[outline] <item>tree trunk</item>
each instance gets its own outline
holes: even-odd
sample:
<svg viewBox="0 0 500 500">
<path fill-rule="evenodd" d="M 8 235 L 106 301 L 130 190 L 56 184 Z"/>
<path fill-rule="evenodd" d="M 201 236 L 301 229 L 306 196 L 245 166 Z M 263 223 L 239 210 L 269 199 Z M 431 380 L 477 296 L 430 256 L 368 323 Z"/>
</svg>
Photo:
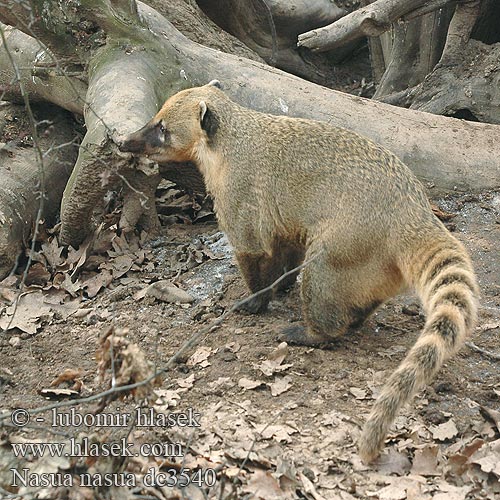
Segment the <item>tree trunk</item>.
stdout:
<svg viewBox="0 0 500 500">
<path fill-rule="evenodd" d="M 50 221 L 58 212 L 62 193 L 72 170 L 77 154 L 76 135 L 70 114 L 54 106 L 42 105 L 35 108 L 35 117 L 39 120 L 49 120 L 50 126 L 45 125 L 45 131 L 41 131 L 39 146 L 43 154 L 43 161 L 41 165 L 36 147 L 13 146 L 9 147 L 4 144 L 0 152 L 0 281 L 11 272 L 24 244 L 28 242 L 32 229 L 39 217 Z M 0 113 L 0 124 L 5 137 L 8 124 L 7 117 L 14 115 L 25 116 L 24 108 L 17 106 L 3 107 Z M 43 168 L 44 186 L 40 185 L 40 176 Z"/>
<path fill-rule="evenodd" d="M 402 91 L 420 84 L 433 69 L 440 58 L 445 43 L 448 24 L 452 13 L 445 9 L 441 9 L 421 16 L 410 21 L 393 24 L 392 29 L 392 36 L 391 51 L 386 62 L 386 69 L 373 97 L 376 99 Z"/>
<path fill-rule="evenodd" d="M 325 83 L 325 76 L 329 74 L 329 80 L 333 79 L 332 56 L 337 62 L 343 59 L 352 51 L 352 47 L 337 52 L 329 57 L 314 55 L 307 51 L 299 50 L 296 45 L 297 36 L 304 31 L 331 23 L 343 16 L 347 12 L 328 0 L 197 0 L 201 7 L 219 26 L 236 36 L 271 65 L 317 83 Z"/>
<path fill-rule="evenodd" d="M 448 32 L 445 46 L 439 62 L 421 85 L 413 91 L 410 101 L 411 108 L 428 112 L 455 116 L 472 120 L 500 124 L 500 67 L 498 63 L 500 59 L 500 43 L 489 45 L 470 38 L 480 12 L 480 2 L 476 0 L 456 7 Z"/>
</svg>

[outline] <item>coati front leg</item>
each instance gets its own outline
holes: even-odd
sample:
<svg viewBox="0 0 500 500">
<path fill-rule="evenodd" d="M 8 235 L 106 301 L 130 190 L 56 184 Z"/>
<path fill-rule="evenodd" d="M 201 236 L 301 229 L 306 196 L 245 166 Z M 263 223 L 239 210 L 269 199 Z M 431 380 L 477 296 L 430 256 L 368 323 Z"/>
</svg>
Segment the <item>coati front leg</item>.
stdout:
<svg viewBox="0 0 500 500">
<path fill-rule="evenodd" d="M 290 271 L 298 267 L 304 259 L 304 249 L 299 245 L 292 243 L 286 243 L 278 246 L 274 251 L 280 255 L 281 266 L 282 264 L 281 270 L 282 274 Z M 284 292 L 294 285 L 295 282 L 300 271 L 297 270 L 282 279 L 276 287 L 277 291 Z"/>
<path fill-rule="evenodd" d="M 292 242 L 287 242 L 276 238 L 273 245 L 271 254 L 263 253 L 249 253 L 237 252 L 236 257 L 241 271 L 249 289 L 253 294 L 268 287 L 284 274 L 298 267 L 304 258 L 304 249 L 300 246 Z M 268 304 L 272 297 L 274 290 L 268 290 L 251 299 L 241 307 L 252 314 L 263 312 L 267 309 Z M 276 286 L 276 290 L 283 291 L 291 287 L 294 283 L 299 272 L 298 270 L 285 277 Z"/>
<path fill-rule="evenodd" d="M 270 256 L 264 253 L 254 254 L 237 252 L 235 255 L 241 272 L 248 287 L 252 294 L 257 292 L 271 285 L 281 274 L 280 259 L 272 255 Z M 268 304 L 272 297 L 272 290 L 267 290 L 245 302 L 240 308 L 254 314 L 264 312 L 267 308 Z"/>
</svg>

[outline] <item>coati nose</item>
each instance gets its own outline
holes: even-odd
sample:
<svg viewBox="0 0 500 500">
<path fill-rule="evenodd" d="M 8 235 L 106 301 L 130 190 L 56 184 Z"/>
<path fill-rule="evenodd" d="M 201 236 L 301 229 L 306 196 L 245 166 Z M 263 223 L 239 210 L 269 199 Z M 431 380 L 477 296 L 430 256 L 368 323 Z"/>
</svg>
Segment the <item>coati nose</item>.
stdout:
<svg viewBox="0 0 500 500">
<path fill-rule="evenodd" d="M 122 152 L 139 153 L 144 150 L 144 145 L 143 141 L 138 140 L 132 137 L 132 138 L 128 137 L 130 138 L 126 138 L 118 144 L 118 149 Z"/>
</svg>

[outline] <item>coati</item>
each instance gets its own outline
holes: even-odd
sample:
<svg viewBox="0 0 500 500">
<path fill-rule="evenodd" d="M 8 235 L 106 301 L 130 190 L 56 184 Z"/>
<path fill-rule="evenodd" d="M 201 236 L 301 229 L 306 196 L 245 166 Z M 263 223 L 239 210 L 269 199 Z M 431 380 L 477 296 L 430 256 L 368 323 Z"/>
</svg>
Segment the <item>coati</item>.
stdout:
<svg viewBox="0 0 500 500">
<path fill-rule="evenodd" d="M 361 458 L 368 463 L 377 457 L 399 408 L 436 374 L 446 359 L 457 351 L 476 323 L 478 288 L 469 256 L 461 243 L 450 234 L 432 212 L 422 186 L 409 169 L 391 152 L 354 132 L 316 121 L 266 114 L 240 107 L 212 82 L 207 85 L 182 91 L 168 99 L 153 119 L 122 142 L 120 150 L 147 155 L 155 161 L 193 162 L 197 165 L 213 198 L 218 219 L 234 248 L 237 262 L 250 291 L 255 292 L 269 286 L 286 270 L 294 269 L 305 258 L 308 262 L 303 271 L 301 294 L 305 327 L 288 329 L 285 334 L 291 342 L 306 345 L 322 345 L 358 325 L 383 302 L 408 286 L 413 287 L 421 298 L 427 317 L 423 332 L 402 363 L 387 381 L 365 425 L 358 445 Z M 272 295 L 268 291 L 253 299 L 247 307 L 253 312 L 264 311 Z"/>
</svg>

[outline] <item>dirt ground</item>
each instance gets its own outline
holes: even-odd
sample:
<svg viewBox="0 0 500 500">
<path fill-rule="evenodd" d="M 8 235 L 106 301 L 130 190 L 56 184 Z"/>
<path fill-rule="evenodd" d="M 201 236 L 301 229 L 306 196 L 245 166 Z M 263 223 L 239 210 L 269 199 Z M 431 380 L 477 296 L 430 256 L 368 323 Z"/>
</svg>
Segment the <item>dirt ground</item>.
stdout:
<svg viewBox="0 0 500 500">
<path fill-rule="evenodd" d="M 435 200 L 440 209 L 455 215 L 446 224 L 472 253 L 482 292 L 479 325 L 470 340 L 486 354 L 467 346 L 446 364 L 432 385 L 424 390 L 402 411 L 391 431 L 382 458 L 373 467 L 364 466 L 357 456 L 354 442 L 384 380 L 397 366 L 416 339 L 425 321 L 415 296 L 399 296 L 380 308 L 357 332 L 345 336 L 329 350 L 284 346 L 277 352 L 280 330 L 301 318 L 298 285 L 272 302 L 268 312 L 258 317 L 234 312 L 212 331 L 205 333 L 166 373 L 161 385 L 142 404 L 165 413 L 192 410 L 200 414 L 200 427 L 97 428 L 93 427 L 50 428 L 50 412 L 43 413 L 46 423 L 36 426 L 34 420 L 21 431 L 4 422 L 0 443 L 0 463 L 11 464 L 0 472 L 0 493 L 45 494 L 45 498 L 129 498 L 367 499 L 500 499 L 500 341 L 500 194 L 486 193 L 480 196 L 458 196 Z M 116 335 L 135 345 L 150 363 L 161 368 L 192 335 L 203 330 L 246 293 L 227 242 L 213 221 L 191 224 L 170 224 L 163 227 L 163 235 L 144 246 L 144 261 L 117 278 L 94 297 L 81 301 L 77 312 L 64 318 L 55 314 L 32 335 L 15 329 L 0 335 L 0 379 L 1 409 L 7 413 L 17 408 L 32 409 L 54 403 L 39 393 L 67 369 L 81 369 L 79 398 L 108 388 L 109 376 L 99 381 L 96 354 L 101 333 L 112 328 Z M 11 467 L 22 468 L 10 453 L 12 443 L 37 440 L 55 442 L 86 434 L 102 441 L 116 441 L 125 434 L 134 443 L 170 442 L 183 444 L 183 458 L 145 457 L 106 459 L 28 459 L 28 469 L 73 473 L 130 471 L 139 479 L 152 467 L 165 469 L 174 462 L 195 469 L 215 469 L 218 479 L 215 487 L 160 488 L 67 488 L 13 487 Z M 150 283 L 167 278 L 194 298 L 192 304 L 167 303 L 143 292 Z M 138 400 L 129 396 L 124 402 L 110 402 L 104 413 L 132 413 Z M 97 401 L 76 406 L 81 414 L 94 412 Z"/>
</svg>

